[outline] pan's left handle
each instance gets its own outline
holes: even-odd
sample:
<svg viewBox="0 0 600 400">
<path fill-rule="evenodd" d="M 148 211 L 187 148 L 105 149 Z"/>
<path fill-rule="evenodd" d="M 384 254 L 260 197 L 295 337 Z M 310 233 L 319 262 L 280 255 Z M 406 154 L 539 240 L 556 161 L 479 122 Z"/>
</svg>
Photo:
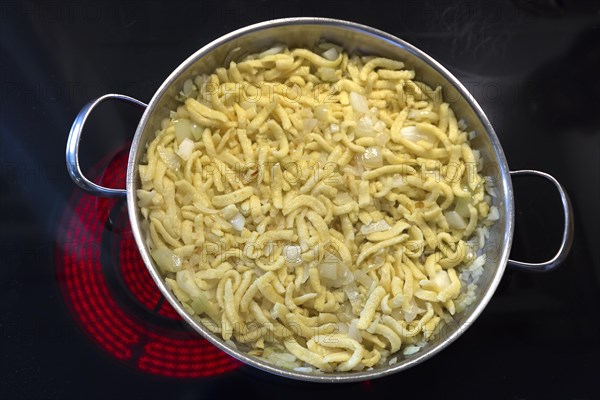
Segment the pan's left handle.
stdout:
<svg viewBox="0 0 600 400">
<path fill-rule="evenodd" d="M 70 131 L 67 142 L 66 151 L 66 162 L 68 171 L 72 179 L 79 187 L 88 192 L 97 196 L 108 197 L 126 197 L 126 189 L 106 188 L 91 181 L 83 175 L 79 163 L 79 146 L 82 132 L 86 121 L 94 108 L 101 103 L 107 100 L 118 100 L 131 102 L 143 108 L 147 107 L 146 104 L 134 98 L 125 95 L 117 94 L 106 94 L 86 104 L 80 111 L 75 119 Z"/>
</svg>

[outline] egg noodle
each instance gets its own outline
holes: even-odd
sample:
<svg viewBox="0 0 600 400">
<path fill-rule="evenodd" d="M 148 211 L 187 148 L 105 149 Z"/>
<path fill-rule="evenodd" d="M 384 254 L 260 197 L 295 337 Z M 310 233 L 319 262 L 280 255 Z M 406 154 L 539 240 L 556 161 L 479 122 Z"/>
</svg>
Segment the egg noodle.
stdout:
<svg viewBox="0 0 600 400">
<path fill-rule="evenodd" d="M 415 80 L 415 73 L 399 61 L 379 57 L 350 55 L 333 44 L 321 44 L 315 49 L 276 47 L 185 82 L 178 98 L 180 105 L 163 123 L 148 147 L 139 169 L 141 187 L 136 194 L 149 236 L 148 246 L 167 283 L 187 311 L 232 346 L 238 346 L 277 365 L 302 371 L 356 371 L 396 362 L 399 358 L 416 352 L 472 300 L 485 258 L 481 253 L 489 225 L 498 219 L 498 210 L 491 205 L 489 182 L 482 175 L 482 158 L 470 145 L 471 135 L 442 98 L 442 92 Z"/>
</svg>

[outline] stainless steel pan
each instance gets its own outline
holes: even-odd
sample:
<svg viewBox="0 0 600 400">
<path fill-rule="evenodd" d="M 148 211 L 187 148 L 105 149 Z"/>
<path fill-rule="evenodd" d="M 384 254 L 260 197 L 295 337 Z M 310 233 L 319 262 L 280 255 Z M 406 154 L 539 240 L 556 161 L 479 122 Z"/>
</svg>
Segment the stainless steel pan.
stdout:
<svg viewBox="0 0 600 400">
<path fill-rule="evenodd" d="M 391 374 L 411 367 L 430 358 L 454 341 L 472 324 L 488 303 L 500 281 L 507 263 L 513 267 L 529 271 L 548 271 L 559 265 L 569 252 L 573 236 L 572 212 L 568 196 L 556 179 L 546 173 L 530 170 L 510 172 L 497 136 L 481 108 L 461 83 L 441 65 L 425 53 L 400 39 L 381 31 L 359 24 L 327 18 L 287 18 L 255 24 L 228 34 L 203 47 L 178 66 L 158 89 L 148 104 L 124 95 L 108 94 L 96 99 L 84 106 L 74 121 L 67 143 L 66 155 L 67 167 L 72 178 L 82 189 L 99 196 L 126 197 L 131 225 L 139 251 L 155 283 L 173 307 L 191 327 L 219 348 L 247 364 L 284 377 L 317 382 L 345 382 L 371 379 Z M 271 364 L 230 346 L 208 330 L 195 318 L 187 313 L 165 283 L 147 248 L 147 233 L 142 227 L 142 217 L 137 206 L 136 190 L 139 186 L 138 165 L 148 143 L 161 122 L 175 106 L 175 97 L 186 80 L 199 73 L 207 73 L 220 66 L 227 66 L 231 60 L 239 60 L 247 54 L 258 52 L 278 43 L 311 48 L 322 39 L 341 45 L 348 51 L 399 59 L 416 70 L 418 79 L 433 87 L 441 85 L 445 99 L 449 99 L 456 114 L 478 133 L 471 144 L 480 151 L 485 160 L 487 173 L 496 179 L 497 196 L 494 201 L 500 213 L 500 219 L 491 229 L 486 249 L 493 247 L 493 256 L 489 256 L 477 292 L 477 300 L 456 318 L 456 323 L 450 324 L 419 352 L 409 356 L 398 355 L 398 362 L 392 366 L 385 365 L 367 371 L 342 373 L 307 373 L 288 370 Z M 125 190 L 105 188 L 90 181 L 82 174 L 78 160 L 78 149 L 82 131 L 88 116 L 97 105 L 106 100 L 118 100 L 131 102 L 145 108 L 131 145 Z M 561 246 L 552 259 L 542 263 L 526 263 L 508 259 L 513 236 L 514 210 L 511 176 L 527 175 L 544 178 L 552 182 L 559 191 L 563 206 L 564 228 Z"/>
</svg>

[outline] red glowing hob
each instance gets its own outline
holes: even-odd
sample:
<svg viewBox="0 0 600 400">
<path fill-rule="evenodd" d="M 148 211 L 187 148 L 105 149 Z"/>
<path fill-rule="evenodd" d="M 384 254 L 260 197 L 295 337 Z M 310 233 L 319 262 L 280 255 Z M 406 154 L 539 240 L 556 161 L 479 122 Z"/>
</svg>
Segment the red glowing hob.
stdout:
<svg viewBox="0 0 600 400">
<path fill-rule="evenodd" d="M 56 255 L 57 279 L 66 303 L 74 318 L 93 341 L 115 358 L 139 370 L 158 375 L 180 378 L 192 378 L 219 375 L 238 368 L 241 364 L 215 347 L 204 339 L 185 329 L 180 317 L 168 303 L 155 285 L 140 256 L 128 222 L 126 207 L 116 199 L 94 197 L 76 188 L 64 213 L 58 232 Z M 127 152 L 122 150 L 113 159 L 98 166 L 107 165 L 106 171 L 94 180 L 106 187 L 123 187 L 126 178 Z M 124 228 L 115 233 L 109 231 L 108 225 L 115 211 Z M 126 301 L 137 302 L 143 311 L 137 313 L 134 308 L 123 306 Z M 120 275 L 124 284 L 120 285 L 110 274 Z M 154 319 L 165 324 L 155 326 L 147 319 Z M 113 241 L 104 240 L 112 234 Z"/>
</svg>

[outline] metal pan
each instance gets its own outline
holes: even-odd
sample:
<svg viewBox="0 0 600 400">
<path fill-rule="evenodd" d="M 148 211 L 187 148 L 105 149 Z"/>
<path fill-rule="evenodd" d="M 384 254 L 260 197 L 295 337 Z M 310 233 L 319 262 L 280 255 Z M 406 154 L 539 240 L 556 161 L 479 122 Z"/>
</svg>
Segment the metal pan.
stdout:
<svg viewBox="0 0 600 400">
<path fill-rule="evenodd" d="M 518 269 L 541 272 L 553 269 L 563 261 L 570 249 L 573 237 L 572 210 L 567 194 L 558 181 L 548 174 L 534 170 L 510 171 L 500 143 L 488 119 L 475 100 L 458 80 L 433 58 L 399 38 L 367 26 L 345 21 L 325 18 L 287 18 L 259 23 L 232 32 L 203 47 L 178 66 L 158 89 L 148 104 L 124 95 L 108 94 L 93 100 L 82 109 L 74 121 L 67 143 L 66 156 L 68 170 L 73 180 L 83 189 L 97 196 L 126 197 L 131 225 L 139 251 L 152 277 L 162 293 L 187 324 L 220 349 L 247 364 L 284 377 L 315 382 L 348 382 L 377 378 L 407 369 L 432 357 L 459 337 L 476 319 L 485 308 L 499 283 L 507 264 Z M 217 68 L 278 43 L 307 48 L 313 48 L 321 39 L 341 45 L 348 51 L 402 60 L 417 72 L 417 78 L 433 87 L 442 85 L 444 98 L 449 100 L 454 111 L 469 127 L 477 132 L 477 136 L 470 144 L 480 152 L 486 163 L 486 174 L 494 178 L 498 195 L 494 201 L 501 218 L 491 227 L 487 247 L 493 246 L 494 256 L 488 256 L 484 274 L 479 282 L 476 301 L 455 317 L 455 323 L 446 325 L 444 330 L 418 352 L 409 356 L 397 354 L 397 363 L 359 372 L 314 373 L 298 372 L 278 367 L 227 344 L 218 336 L 212 333 L 185 310 L 167 286 L 152 258 L 146 245 L 148 232 L 143 229 L 143 219 L 137 206 L 136 191 L 139 187 L 138 166 L 145 151 L 147 142 L 152 139 L 161 122 L 176 105 L 175 97 L 186 80 L 199 73 L 208 73 Z M 118 100 L 131 102 L 145 108 L 131 145 L 125 190 L 106 188 L 89 181 L 79 168 L 78 151 L 82 131 L 89 115 L 97 105 L 106 100 Z M 511 176 L 532 175 L 551 181 L 559 191 L 563 207 L 564 228 L 561 246 L 553 259 L 540 263 L 526 263 L 508 259 L 514 231 L 514 208 Z"/>
</svg>

